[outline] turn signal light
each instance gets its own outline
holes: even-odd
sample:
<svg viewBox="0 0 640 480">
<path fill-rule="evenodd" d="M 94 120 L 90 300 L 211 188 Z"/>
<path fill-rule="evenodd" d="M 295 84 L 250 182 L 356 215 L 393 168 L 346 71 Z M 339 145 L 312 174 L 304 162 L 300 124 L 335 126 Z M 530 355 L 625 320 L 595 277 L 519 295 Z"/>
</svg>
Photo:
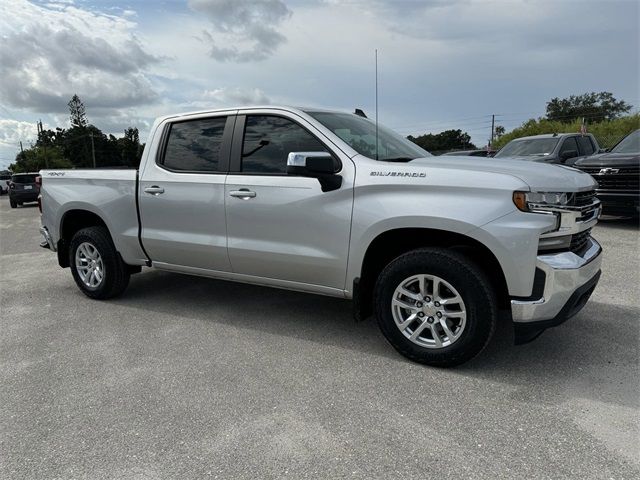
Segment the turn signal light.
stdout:
<svg viewBox="0 0 640 480">
<path fill-rule="evenodd" d="M 526 192 L 519 191 L 515 191 L 513 194 L 513 201 L 516 206 L 519 210 L 527 212 L 529 209 L 527 203 L 527 201 Z"/>
</svg>

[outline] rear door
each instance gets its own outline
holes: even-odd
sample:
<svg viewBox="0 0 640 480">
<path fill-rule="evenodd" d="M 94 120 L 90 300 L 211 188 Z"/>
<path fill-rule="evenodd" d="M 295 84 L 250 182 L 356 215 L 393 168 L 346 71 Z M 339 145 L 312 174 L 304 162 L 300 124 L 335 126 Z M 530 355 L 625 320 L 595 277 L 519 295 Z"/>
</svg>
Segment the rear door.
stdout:
<svg viewBox="0 0 640 480">
<path fill-rule="evenodd" d="M 234 273 L 321 286 L 343 290 L 345 281 L 353 199 L 354 166 L 349 157 L 335 148 L 311 123 L 289 112 L 256 110 L 237 117 L 230 173 L 227 179 L 225 193 L 227 219 L 229 256 Z M 291 152 L 306 152 L 325 151 L 334 155 L 337 173 L 342 177 L 342 186 L 335 191 L 322 192 L 318 179 L 286 174 L 287 155 Z"/>
<path fill-rule="evenodd" d="M 155 266 L 170 265 L 217 271 L 231 271 L 227 253 L 224 202 L 224 187 L 229 161 L 229 155 L 235 115 L 234 111 L 221 114 L 192 117 L 186 120 L 168 121 L 157 130 L 163 132 L 158 145 L 156 158 L 148 158 L 139 183 L 139 204 L 142 228 L 142 244 Z"/>
</svg>

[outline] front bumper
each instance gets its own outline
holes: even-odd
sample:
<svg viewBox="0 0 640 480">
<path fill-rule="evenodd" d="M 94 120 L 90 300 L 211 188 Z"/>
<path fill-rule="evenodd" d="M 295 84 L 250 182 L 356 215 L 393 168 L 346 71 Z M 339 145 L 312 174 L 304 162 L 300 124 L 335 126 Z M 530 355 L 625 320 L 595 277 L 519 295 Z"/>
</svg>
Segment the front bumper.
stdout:
<svg viewBox="0 0 640 480">
<path fill-rule="evenodd" d="M 604 214 L 613 215 L 638 215 L 640 212 L 640 194 L 637 192 L 617 192 L 609 190 L 597 190 L 597 197 L 601 200 Z"/>
<path fill-rule="evenodd" d="M 590 238 L 588 247 L 582 257 L 572 252 L 565 252 L 537 256 L 536 267 L 544 273 L 544 285 L 541 298 L 516 299 L 511 301 L 512 316 L 516 334 L 516 343 L 524 343 L 538 336 L 545 329 L 562 323 L 578 313 L 587 302 L 599 279 L 602 260 L 602 250 L 596 239 Z"/>
</svg>

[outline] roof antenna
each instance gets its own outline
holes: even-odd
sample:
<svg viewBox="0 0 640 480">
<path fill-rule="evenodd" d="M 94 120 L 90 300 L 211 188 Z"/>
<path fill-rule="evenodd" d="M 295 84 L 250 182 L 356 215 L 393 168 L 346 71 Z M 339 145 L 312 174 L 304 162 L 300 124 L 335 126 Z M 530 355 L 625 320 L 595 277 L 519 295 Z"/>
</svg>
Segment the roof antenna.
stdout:
<svg viewBox="0 0 640 480">
<path fill-rule="evenodd" d="M 380 159 L 379 158 L 378 151 L 379 147 L 378 142 L 378 51 L 379 50 L 375 49 L 375 115 L 376 149 L 376 160 Z"/>
<path fill-rule="evenodd" d="M 354 112 L 355 115 L 365 118 L 367 118 L 366 114 L 365 113 L 362 109 L 358 108 L 356 108 Z"/>
</svg>

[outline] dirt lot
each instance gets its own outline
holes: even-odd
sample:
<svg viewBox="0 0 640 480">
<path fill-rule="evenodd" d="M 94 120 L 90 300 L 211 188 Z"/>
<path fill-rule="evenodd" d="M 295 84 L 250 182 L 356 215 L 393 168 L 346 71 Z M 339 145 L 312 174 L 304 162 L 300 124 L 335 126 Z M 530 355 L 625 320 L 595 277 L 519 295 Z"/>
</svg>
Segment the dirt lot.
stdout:
<svg viewBox="0 0 640 480">
<path fill-rule="evenodd" d="M 504 324 L 488 350 L 472 363 L 448 371 L 408 363 L 387 344 L 373 322 L 352 323 L 350 303 L 340 300 L 146 270 L 133 278 L 125 296 L 109 302 L 90 301 L 78 291 L 68 270 L 58 268 L 54 254 L 40 248 L 38 208 L 10 209 L 5 195 L 0 200 L 0 478 L 271 478 L 275 477 L 384 478 L 563 478 L 636 478 L 640 475 L 638 359 L 640 312 L 638 227 L 631 221 L 603 221 L 594 232 L 606 250 L 601 283 L 586 308 L 576 317 L 528 345 L 513 347 L 511 330 Z"/>
</svg>

